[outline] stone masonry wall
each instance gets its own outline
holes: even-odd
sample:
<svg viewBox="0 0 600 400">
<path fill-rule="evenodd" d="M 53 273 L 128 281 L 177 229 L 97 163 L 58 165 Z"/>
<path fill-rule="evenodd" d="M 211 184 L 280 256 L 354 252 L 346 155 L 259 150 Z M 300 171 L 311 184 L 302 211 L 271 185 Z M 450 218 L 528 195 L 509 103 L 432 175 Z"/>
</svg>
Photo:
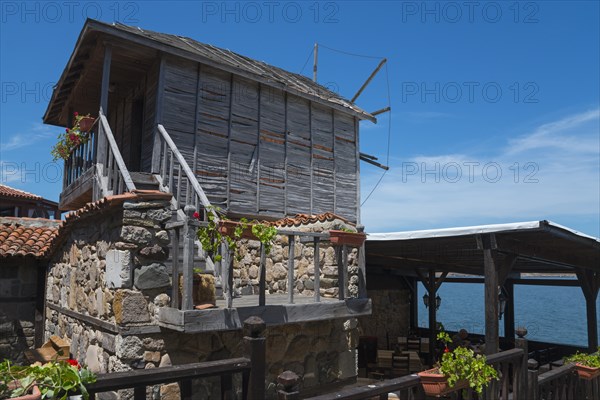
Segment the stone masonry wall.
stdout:
<svg viewBox="0 0 600 400">
<path fill-rule="evenodd" d="M 372 315 L 359 318 L 361 335 L 378 337 L 378 349 L 384 349 L 388 348 L 388 340 L 391 350 L 397 342 L 398 336 L 407 336 L 410 324 L 409 319 L 410 310 L 409 295 L 408 289 L 393 288 L 395 289 L 368 289 L 367 293 L 372 302 Z"/>
<path fill-rule="evenodd" d="M 168 204 L 162 201 L 132 201 L 76 221 L 51 262 L 47 281 L 46 336 L 57 335 L 71 340 L 71 354 L 79 361 L 99 373 L 173 365 L 243 356 L 244 351 L 241 331 L 186 334 L 158 328 L 158 311 L 160 307 L 168 307 L 170 302 L 170 278 L 167 266 L 169 235 L 164 228 L 171 215 Z M 266 332 L 268 373 L 267 384 L 269 399 L 275 396 L 276 376 L 285 370 L 293 370 L 302 377 L 304 387 L 320 385 L 355 376 L 355 351 L 358 332 L 356 319 L 340 319 L 269 327 Z M 258 242 L 249 241 L 240 246 L 243 256 L 242 262 L 236 264 L 236 282 L 242 292 L 257 285 Z M 268 261 L 267 279 L 270 292 L 283 292 L 287 281 L 286 238 L 279 238 Z M 298 244 L 296 250 L 296 290 L 303 294 L 311 294 L 310 282 L 315 273 L 309 266 L 312 262 L 312 247 Z M 338 292 L 331 290 L 337 271 L 332 248 L 324 245 L 321 250 L 322 292 L 324 296 L 336 296 Z M 196 398 L 219 398 L 219 382 L 208 378 L 194 388 Z M 178 398 L 177 385 L 163 385 L 149 390 L 148 397 L 165 399 Z M 117 397 L 130 398 L 132 391 L 121 391 Z M 352 252 L 349 256 L 355 266 L 356 254 Z"/>
<path fill-rule="evenodd" d="M 258 294 L 258 279 L 260 259 L 260 242 L 251 240 L 242 240 L 239 246 L 239 252 L 243 255 L 240 261 L 234 261 L 234 285 L 241 294 Z M 287 293 L 287 283 L 289 247 L 288 237 L 284 235 L 278 235 L 275 239 L 270 253 L 266 259 L 266 285 L 269 293 Z M 314 247 L 312 243 L 301 243 L 296 236 L 294 252 L 294 279 L 295 283 L 294 292 L 303 295 L 314 296 Z M 337 298 L 339 291 L 338 270 L 335 249 L 328 241 L 321 241 L 319 247 L 320 273 L 320 292 L 322 297 Z M 331 221 L 319 222 L 286 228 L 291 230 L 311 232 L 321 232 L 336 229 L 353 229 L 355 228 L 339 218 Z M 348 247 L 348 292 L 352 298 L 358 296 L 358 274 L 357 249 Z"/>
</svg>

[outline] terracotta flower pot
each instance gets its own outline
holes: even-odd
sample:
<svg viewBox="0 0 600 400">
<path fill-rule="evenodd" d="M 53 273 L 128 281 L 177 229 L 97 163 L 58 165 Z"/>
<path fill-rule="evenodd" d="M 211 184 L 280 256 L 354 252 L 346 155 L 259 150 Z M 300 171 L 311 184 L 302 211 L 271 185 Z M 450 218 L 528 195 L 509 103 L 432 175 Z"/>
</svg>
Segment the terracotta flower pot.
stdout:
<svg viewBox="0 0 600 400">
<path fill-rule="evenodd" d="M 366 239 L 366 234 L 362 233 L 358 233 L 348 232 L 336 230 L 329 230 L 330 238 L 330 242 L 335 245 L 347 245 L 355 247 L 359 247 L 363 244 Z"/>
<path fill-rule="evenodd" d="M 597 377 L 600 376 L 600 368 L 589 367 L 579 363 L 576 363 L 576 370 L 580 378 L 586 380 L 592 380 Z"/>
<path fill-rule="evenodd" d="M 32 389 L 32 393 L 22 396 L 16 397 L 9 400 L 37 400 L 41 399 L 42 395 L 37 385 L 34 385 Z"/>
<path fill-rule="evenodd" d="M 82 117 L 79 122 L 79 127 L 82 133 L 83 132 L 89 132 L 91 129 L 95 121 L 95 119 L 91 117 Z"/>
<path fill-rule="evenodd" d="M 458 381 L 453 387 L 449 386 L 446 376 L 440 373 L 437 368 L 426 370 L 427 371 L 418 372 L 422 386 L 427 396 L 441 396 L 458 390 L 467 388 L 469 383 L 465 380 Z"/>
<path fill-rule="evenodd" d="M 234 221 L 226 220 L 220 220 L 219 223 L 219 232 L 223 235 L 230 236 L 228 237 L 234 238 L 234 233 L 236 228 L 242 224 Z M 246 224 L 246 226 L 243 230 L 241 238 L 245 239 L 258 240 L 252 232 L 252 224 Z"/>
</svg>

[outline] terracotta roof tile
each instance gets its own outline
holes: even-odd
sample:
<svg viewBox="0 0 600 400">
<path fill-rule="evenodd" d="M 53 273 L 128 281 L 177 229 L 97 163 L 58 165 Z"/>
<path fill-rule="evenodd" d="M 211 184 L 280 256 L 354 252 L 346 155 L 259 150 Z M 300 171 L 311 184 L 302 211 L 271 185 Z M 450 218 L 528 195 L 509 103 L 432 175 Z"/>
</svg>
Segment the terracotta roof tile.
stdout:
<svg viewBox="0 0 600 400">
<path fill-rule="evenodd" d="M 0 197 L 6 197 L 23 199 L 36 200 L 41 200 L 44 199 L 40 196 L 26 192 L 21 190 L 15 189 L 5 185 L 0 184 Z"/>
<path fill-rule="evenodd" d="M 319 222 L 325 222 L 329 221 L 340 220 L 345 223 L 350 224 L 349 220 L 330 212 L 319 214 L 318 215 L 302 214 L 298 214 L 294 217 L 288 217 L 278 220 L 271 222 L 271 225 L 279 227 L 296 226 L 316 223 Z"/>
<path fill-rule="evenodd" d="M 0 219 L 0 258 L 12 256 L 24 256 L 43 257 L 49 248 L 52 242 L 57 235 L 59 230 L 60 221 L 35 218 L 21 218 L 5 217 Z"/>
</svg>

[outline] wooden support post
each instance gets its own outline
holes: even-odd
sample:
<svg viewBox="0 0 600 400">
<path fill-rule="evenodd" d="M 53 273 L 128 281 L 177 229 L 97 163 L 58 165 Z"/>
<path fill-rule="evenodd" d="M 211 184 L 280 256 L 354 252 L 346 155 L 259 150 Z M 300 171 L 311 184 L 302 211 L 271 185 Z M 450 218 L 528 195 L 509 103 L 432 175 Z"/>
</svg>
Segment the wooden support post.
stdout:
<svg viewBox="0 0 600 400">
<path fill-rule="evenodd" d="M 192 380 L 190 379 L 187 379 L 179 381 L 180 395 L 180 399 L 183 400 L 191 400 L 193 395 Z"/>
<path fill-rule="evenodd" d="M 295 247 L 295 235 L 289 235 L 288 238 L 289 249 L 288 254 L 289 254 L 288 259 L 288 280 L 287 284 L 288 298 L 288 303 L 293 305 L 294 301 L 294 269 Z"/>
<path fill-rule="evenodd" d="M 135 386 L 134 389 L 134 397 L 133 395 L 134 400 L 145 400 L 146 398 L 146 386 L 142 385 L 143 386 Z"/>
<path fill-rule="evenodd" d="M 596 351 L 598 347 L 598 327 L 596 297 L 586 296 L 586 306 L 588 338 L 588 350 L 591 352 Z"/>
<path fill-rule="evenodd" d="M 368 298 L 366 280 L 366 260 L 365 253 L 366 249 L 364 241 L 363 243 L 358 249 L 358 298 Z M 364 232 L 364 225 L 357 225 L 357 230 L 360 234 Z"/>
<path fill-rule="evenodd" d="M 107 116 L 108 114 L 108 101 L 109 93 L 110 77 L 110 73 L 112 57 L 112 48 L 110 44 L 105 44 L 103 65 L 102 76 L 101 90 L 100 97 L 100 107 Z"/>
<path fill-rule="evenodd" d="M 265 247 L 263 243 L 261 243 L 260 252 L 259 280 L 259 306 L 266 306 L 266 256 Z"/>
<path fill-rule="evenodd" d="M 247 354 L 251 361 L 251 369 L 249 379 L 249 400 L 261 400 L 265 399 L 266 357 L 266 340 L 264 336 L 264 332 L 266 328 L 265 322 L 260 317 L 250 317 L 244 321 L 244 342 Z"/>
<path fill-rule="evenodd" d="M 193 215 L 196 210 L 194 206 L 186 205 L 184 209 L 186 216 L 183 227 L 183 270 L 182 310 L 189 310 L 193 309 L 193 271 L 194 251 L 195 229 L 193 223 Z"/>
<path fill-rule="evenodd" d="M 429 270 L 428 283 L 427 288 L 429 296 L 429 307 L 428 305 L 429 319 L 429 364 L 432 365 L 435 363 L 436 335 L 437 326 L 436 315 L 436 299 L 435 299 L 437 291 L 436 292 L 435 270 Z"/>
<path fill-rule="evenodd" d="M 499 347 L 499 330 L 498 307 L 498 273 L 495 260 L 495 250 L 492 250 L 494 239 L 493 235 L 478 236 L 478 243 L 481 247 L 483 251 L 484 260 L 484 293 L 485 315 L 485 348 L 486 356 L 497 352 Z"/>
<path fill-rule="evenodd" d="M 313 259 L 314 269 L 314 296 L 315 302 L 320 302 L 320 252 L 319 243 L 320 239 L 318 237 L 314 237 L 314 255 Z"/>
<path fill-rule="evenodd" d="M 156 174 L 160 169 L 161 143 L 160 133 L 156 127 L 162 123 L 162 117 L 164 104 L 163 104 L 165 85 L 165 79 L 166 61 L 164 55 L 161 55 L 159 66 L 156 97 L 155 112 L 155 125 L 153 141 L 153 150 L 152 154 L 151 171 Z M 174 188 L 170 187 L 171 191 Z"/>
<path fill-rule="evenodd" d="M 223 295 L 226 302 L 227 308 L 232 308 L 232 290 L 231 285 L 230 272 L 231 256 L 229 246 L 224 241 L 221 245 L 221 252 L 222 258 L 221 262 L 222 270 L 222 279 Z"/>
<path fill-rule="evenodd" d="M 527 370 L 527 395 L 526 400 L 539 400 L 539 391 L 538 380 L 539 370 Z"/>
<path fill-rule="evenodd" d="M 596 351 L 598 346 L 598 326 L 596 301 L 600 288 L 600 273 L 592 270 L 586 270 L 579 268 L 576 271 L 578 279 L 582 289 L 586 302 L 586 307 L 588 339 L 588 347 L 590 352 Z"/>
<path fill-rule="evenodd" d="M 179 261 L 179 228 L 174 228 L 171 234 L 171 248 L 172 270 L 171 274 L 172 276 L 172 284 L 171 303 L 171 307 L 180 309 L 179 298 L 179 278 L 180 274 Z"/>
<path fill-rule="evenodd" d="M 229 373 L 229 374 L 225 373 L 227 374 L 222 374 L 220 377 L 221 391 L 221 399 L 224 400 L 229 400 L 234 398 L 233 387 L 232 376 L 233 375 Z"/>
<path fill-rule="evenodd" d="M 298 390 L 298 385 L 300 378 L 293 372 L 288 370 L 280 374 L 277 378 L 278 383 L 283 386 L 283 389 L 279 390 L 277 400 L 295 400 L 300 399 L 300 394 Z"/>
<path fill-rule="evenodd" d="M 506 306 L 504 316 L 504 336 L 511 344 L 515 337 L 515 323 L 514 300 L 514 284 L 509 280 L 505 283 L 504 287 L 506 290 Z"/>
<path fill-rule="evenodd" d="M 520 372 L 521 375 L 518 387 L 517 388 L 513 387 L 513 393 L 517 391 L 517 396 L 513 395 L 513 399 L 518 400 L 523 400 L 527 399 L 528 381 L 528 341 L 524 338 L 516 338 L 515 341 L 515 348 L 521 348 L 524 352 L 521 365 Z"/>
<path fill-rule="evenodd" d="M 343 253 L 342 246 L 336 246 L 335 249 L 337 263 L 338 269 L 338 296 L 339 300 L 344 300 L 345 298 L 344 282 L 345 282 L 344 274 L 345 274 L 344 268 L 343 257 Z"/>
<path fill-rule="evenodd" d="M 408 283 L 411 287 L 411 291 L 410 298 L 411 299 L 410 304 L 410 322 L 409 326 L 411 330 L 418 327 L 418 306 L 419 302 L 418 291 L 418 280 L 415 278 L 409 278 Z"/>
</svg>

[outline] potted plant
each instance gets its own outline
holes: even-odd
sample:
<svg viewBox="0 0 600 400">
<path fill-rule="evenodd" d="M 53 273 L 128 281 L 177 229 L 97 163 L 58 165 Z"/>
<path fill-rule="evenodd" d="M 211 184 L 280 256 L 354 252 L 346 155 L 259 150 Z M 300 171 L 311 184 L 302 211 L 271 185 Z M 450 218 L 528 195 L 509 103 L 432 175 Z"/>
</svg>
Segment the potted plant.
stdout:
<svg viewBox="0 0 600 400">
<path fill-rule="evenodd" d="M 202 245 L 203 250 L 214 256 L 214 261 L 219 261 L 223 258 L 218 253 L 221 243 L 227 243 L 229 248 L 233 253 L 236 259 L 240 259 L 237 243 L 240 239 L 244 239 L 259 240 L 265 247 L 267 255 L 270 251 L 273 240 L 277 233 L 276 228 L 256 221 L 248 222 L 246 218 L 241 218 L 239 222 L 229 220 L 219 211 L 216 212 L 220 214 L 218 221 L 213 213 L 207 213 L 208 222 L 206 226 L 202 226 L 198 228 L 197 235 Z"/>
<path fill-rule="evenodd" d="M 329 230 L 330 242 L 334 245 L 347 245 L 355 247 L 359 247 L 363 244 L 366 239 L 366 234 L 353 231 L 349 229 L 345 228 L 341 230 Z"/>
<path fill-rule="evenodd" d="M 58 136 L 58 141 L 54 146 L 51 151 L 54 160 L 60 159 L 67 160 L 75 148 L 80 145 L 86 143 L 89 139 L 89 133 L 95 121 L 95 119 L 89 115 L 82 116 L 75 112 L 74 115 L 75 121 L 72 128 L 66 128 L 65 132 Z"/>
<path fill-rule="evenodd" d="M 581 379 L 587 380 L 591 380 L 599 376 L 600 376 L 600 347 L 598 347 L 598 352 L 591 354 L 576 352 L 575 354 L 565 358 L 565 362 L 575 363 L 577 373 Z"/>
<path fill-rule="evenodd" d="M 461 389 L 469 387 L 480 395 L 485 387 L 491 379 L 498 379 L 497 371 L 491 366 L 487 364 L 486 356 L 482 355 L 475 355 L 472 349 L 462 347 L 458 347 L 452 351 L 447 347 L 451 340 L 450 336 L 445 332 L 440 332 L 436 338 L 445 344 L 445 349 L 443 354 L 441 363 L 439 363 L 432 369 L 418 373 L 425 393 L 429 396 L 440 396 Z"/>
<path fill-rule="evenodd" d="M 20 366 L 12 365 L 9 360 L 4 360 L 0 365 L 0 398 L 24 399 L 29 400 L 44 398 L 50 398 L 63 400 L 80 394 L 86 400 L 90 397 L 84 385 L 95 382 L 95 375 L 87 369 L 80 366 L 76 360 L 60 361 L 53 361 L 43 365 L 38 363 L 28 366 Z"/>
</svg>

